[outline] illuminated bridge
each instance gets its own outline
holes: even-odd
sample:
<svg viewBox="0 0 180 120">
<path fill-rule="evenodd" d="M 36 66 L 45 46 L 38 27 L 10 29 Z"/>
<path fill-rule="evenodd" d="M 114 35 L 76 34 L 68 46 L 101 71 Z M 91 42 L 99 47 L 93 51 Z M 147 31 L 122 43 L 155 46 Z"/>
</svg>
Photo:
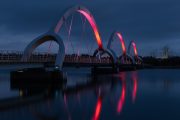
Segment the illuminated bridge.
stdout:
<svg viewBox="0 0 180 120">
<path fill-rule="evenodd" d="M 62 68 L 63 64 L 68 64 L 75 65 L 77 64 L 82 65 L 86 64 L 88 67 L 88 63 L 91 66 L 95 65 L 98 66 L 109 66 L 115 68 L 120 65 L 127 65 L 142 64 L 142 59 L 138 56 L 137 51 L 137 49 L 134 41 L 130 42 L 130 44 L 128 48 L 128 52 L 126 52 L 127 50 L 126 49 L 125 42 L 120 32 L 114 31 L 116 32 L 113 32 L 108 42 L 107 48 L 104 47 L 102 41 L 98 27 L 94 18 L 90 11 L 86 8 L 82 6 L 74 6 L 74 7 L 67 9 L 67 11 L 61 15 L 60 19 L 57 22 L 49 31 L 41 35 L 30 42 L 25 49 L 23 53 L 16 58 L 13 58 L 13 59 L 23 63 L 30 62 L 34 63 L 32 62 L 53 63 L 54 61 L 54 67 L 58 68 L 60 71 Z M 66 53 L 66 49 L 70 49 L 64 43 L 68 42 L 61 38 L 62 34 L 60 34 L 61 28 L 62 30 L 64 25 L 67 31 L 67 40 L 69 40 L 71 44 L 71 49 L 75 50 L 73 45 L 72 47 L 72 41 L 70 41 L 71 34 L 72 30 L 72 25 L 74 18 L 75 13 L 79 13 L 82 21 L 83 29 L 84 31 L 86 22 L 87 20 L 89 24 L 92 29 L 96 43 L 97 47 L 94 51 L 93 54 L 88 53 L 85 55 L 79 55 L 79 50 L 74 54 L 68 55 L 68 53 Z M 46 54 L 40 54 L 38 55 L 32 52 L 36 49 L 36 48 L 47 41 L 50 41 L 50 43 L 48 51 Z M 122 49 L 122 55 L 117 55 L 113 49 L 112 48 L 112 42 L 115 40 L 113 39 L 117 36 L 120 42 L 120 45 Z M 53 55 L 49 53 L 52 45 L 52 41 L 56 42 L 59 46 L 57 55 Z M 131 54 L 132 48 L 134 51 L 134 55 Z M 8 59 L 9 61 L 14 60 L 11 59 L 12 55 Z M 67 26 L 69 18 L 70 19 L 69 26 L 68 24 Z M 85 46 L 89 46 L 88 44 Z"/>
</svg>

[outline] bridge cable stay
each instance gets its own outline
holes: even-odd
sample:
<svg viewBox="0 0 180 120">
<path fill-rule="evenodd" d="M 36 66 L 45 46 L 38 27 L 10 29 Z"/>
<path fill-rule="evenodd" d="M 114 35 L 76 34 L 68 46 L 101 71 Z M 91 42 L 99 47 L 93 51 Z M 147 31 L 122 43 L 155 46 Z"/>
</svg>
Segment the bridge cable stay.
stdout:
<svg viewBox="0 0 180 120">
<path fill-rule="evenodd" d="M 83 16 L 80 14 L 83 26 L 83 36 L 85 34 L 86 22 L 87 19 L 85 17 L 83 21 Z M 89 55 L 90 54 L 94 45 L 94 43 L 91 45 L 90 46 L 88 50 Z M 84 37 L 85 36 L 81 37 L 84 38 Z M 88 41 L 87 40 L 87 42 L 88 42 Z"/>
<path fill-rule="evenodd" d="M 91 51 L 91 44 L 89 48 L 88 46 L 87 53 L 89 57 L 89 62 L 93 62 L 91 60 L 90 53 L 91 55 L 90 49 Z M 85 30 L 86 24 L 84 24 L 84 34 L 87 32 L 85 31 L 86 29 Z M 84 18 L 85 21 L 83 22 L 86 22 L 86 19 Z M 85 42 L 88 42 L 88 38 L 87 41 Z M 91 42 L 90 41 L 90 43 L 91 43 Z M 88 45 L 88 44 L 87 43 L 87 45 Z"/>
<path fill-rule="evenodd" d="M 73 15 L 72 14 L 71 22 L 69 28 L 67 26 L 67 22 L 65 20 L 65 26 L 68 32 L 68 41 L 70 41 L 72 49 L 73 49 L 73 54 L 74 52 L 74 48 L 71 41 L 70 40 L 70 36 L 72 28 L 73 19 Z M 52 46 L 52 42 L 54 41 L 51 40 L 49 45 L 47 55 L 47 59 L 45 60 L 48 60 L 48 56 L 50 53 Z M 66 46 L 65 50 L 67 48 L 67 44 Z"/>
<path fill-rule="evenodd" d="M 80 46 L 82 42 L 83 42 L 85 34 L 86 21 L 86 17 L 85 19 L 80 13 L 80 16 L 82 24 L 82 31 L 81 38 L 79 44 Z M 78 57 L 79 55 L 79 49 L 78 51 Z M 83 47 L 82 46 L 82 48 L 83 48 Z"/>
<path fill-rule="evenodd" d="M 69 26 L 67 25 L 67 21 L 64 21 L 65 29 L 66 29 L 68 34 L 67 41 L 70 41 L 72 49 L 75 49 L 74 48 L 70 40 L 70 36 L 72 28 L 73 19 L 73 15 L 72 14 L 71 22 Z M 69 48 L 68 47 L 68 42 L 65 46 L 65 49 Z M 73 51 L 74 51 L 75 50 L 73 50 Z"/>
<path fill-rule="evenodd" d="M 90 46 L 89 53 L 91 53 L 94 46 L 95 45 L 93 41 L 92 44 Z"/>
<path fill-rule="evenodd" d="M 93 41 L 92 44 L 91 43 L 89 53 L 91 53 L 93 48 L 94 48 L 94 44 L 95 45 Z"/>
<path fill-rule="evenodd" d="M 82 39 L 82 41 L 86 33 L 86 28 L 85 30 L 86 26 L 86 21 L 88 20 L 81 15 L 82 14 L 80 14 L 83 26 L 83 30 Z M 91 45 L 92 46 L 91 44 L 87 51 L 89 54 L 90 55 L 91 51 L 90 53 L 91 49 Z M 91 59 L 89 55 L 89 62 L 91 62 Z M 82 19 L 84 18 L 84 20 Z M 86 42 L 88 42 L 87 40 Z"/>
<path fill-rule="evenodd" d="M 84 37 L 86 32 L 85 29 L 86 31 L 85 27 L 86 29 L 86 19 L 85 17 L 83 21 L 83 17 L 80 13 L 81 17 L 81 18 L 83 26 L 83 30 L 82 39 L 81 39 L 82 41 Z M 88 51 L 87 49 L 88 54 L 90 54 L 94 45 L 94 44 L 93 42 L 90 46 L 89 48 L 88 46 Z M 91 61 L 91 59 L 89 55 L 90 63 Z M 87 42 L 88 42 L 89 41 L 84 41 Z M 89 43 L 87 43 L 87 44 L 88 44 Z"/>
<path fill-rule="evenodd" d="M 67 31 L 67 36 L 68 36 L 69 26 L 68 28 L 67 21 L 65 21 L 64 25 L 65 23 L 65 27 Z M 67 42 L 65 42 L 65 50 L 67 53 L 68 45 L 68 37 L 67 38 Z"/>
<path fill-rule="evenodd" d="M 69 28 L 68 29 L 68 42 L 69 40 L 73 51 L 73 53 L 75 53 L 74 48 L 74 47 L 71 40 L 70 39 L 71 32 L 72 30 L 72 26 L 74 15 L 72 15 L 72 16 Z"/>
<path fill-rule="evenodd" d="M 68 40 L 70 35 L 72 25 L 72 21 L 73 17 L 72 15 L 71 23 L 69 29 L 68 29 L 66 21 L 65 20 L 65 25 L 68 32 Z M 51 51 L 52 43 L 54 41 L 51 40 L 49 45 L 48 48 L 47 57 L 48 59 L 48 55 L 49 55 Z"/>
<path fill-rule="evenodd" d="M 80 13 L 80 16 L 82 24 L 82 31 L 80 43 L 82 43 L 85 35 L 85 28 L 86 22 L 86 18 L 84 18 Z"/>
<path fill-rule="evenodd" d="M 85 39 L 86 29 L 85 30 L 86 26 L 86 21 L 88 20 L 81 15 L 80 13 L 81 17 L 81 20 L 83 25 L 83 29 L 82 40 Z M 91 59 L 89 55 L 89 62 L 91 62 Z M 88 46 L 88 40 L 85 40 L 85 43 L 86 41 Z M 89 50 L 90 48 L 86 51 L 90 54 Z M 82 19 L 84 18 L 84 20 Z"/>
<path fill-rule="evenodd" d="M 65 26 L 67 30 L 68 34 L 68 40 L 69 42 L 71 30 L 73 17 L 72 15 L 70 26 L 68 28 L 66 20 L 65 22 Z M 49 55 L 51 50 L 52 45 L 52 41 L 51 39 L 48 49 L 47 57 Z M 72 42 L 71 45 L 72 46 Z M 67 46 L 66 47 L 67 49 Z M 73 48 L 74 47 L 72 47 L 72 48 Z"/>
</svg>

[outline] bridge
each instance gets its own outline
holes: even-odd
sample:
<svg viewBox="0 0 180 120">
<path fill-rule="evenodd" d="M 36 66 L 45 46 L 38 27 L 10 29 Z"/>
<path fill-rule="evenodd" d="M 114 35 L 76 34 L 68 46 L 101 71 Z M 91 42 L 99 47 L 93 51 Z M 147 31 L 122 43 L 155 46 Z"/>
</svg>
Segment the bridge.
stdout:
<svg viewBox="0 0 180 120">
<path fill-rule="evenodd" d="M 133 41 L 130 42 L 128 47 L 128 51 L 127 53 L 125 42 L 123 38 L 121 33 L 118 31 L 113 32 L 110 37 L 108 42 L 107 47 L 104 47 L 97 24 L 93 16 L 89 10 L 83 6 L 75 6 L 71 8 L 69 8 L 61 15 L 60 19 L 58 19 L 57 23 L 45 33 L 39 36 L 30 42 L 25 49 L 24 52 L 12 53 L 0 53 L 0 59 L 1 63 L 7 63 L 5 62 L 12 63 L 54 63 L 53 67 L 62 71 L 63 65 L 69 65 L 74 66 L 72 65 L 89 66 L 95 66 L 116 68 L 122 65 L 126 65 L 131 66 L 136 65 L 140 65 L 144 62 L 142 60 L 138 55 L 138 54 L 135 42 Z M 72 25 L 75 13 L 81 14 L 80 15 L 82 21 L 83 27 L 84 29 L 85 23 L 87 20 L 89 24 L 92 29 L 96 42 L 97 47 L 91 55 L 88 53 L 85 55 L 79 55 L 79 50 L 77 53 L 69 55 L 66 52 L 67 47 L 65 44 L 66 41 L 60 36 L 63 36 L 59 33 L 62 28 L 63 30 L 63 24 L 67 30 L 68 34 L 67 38 L 68 38 L 69 41 L 71 35 L 72 29 Z M 39 46 L 48 41 L 50 41 L 48 52 L 44 54 L 40 53 L 33 53 L 34 50 Z M 113 50 L 112 42 L 114 41 L 116 37 L 119 39 L 120 43 L 119 45 L 122 49 L 122 55 L 117 55 L 115 51 L 116 50 Z M 50 50 L 53 41 L 57 43 L 59 45 L 57 54 L 49 54 Z M 68 25 L 68 19 L 70 19 L 70 24 L 68 27 L 67 23 Z M 75 49 L 72 45 L 72 40 L 71 43 L 71 49 Z M 134 51 L 134 55 L 133 53 L 132 51 Z"/>
</svg>

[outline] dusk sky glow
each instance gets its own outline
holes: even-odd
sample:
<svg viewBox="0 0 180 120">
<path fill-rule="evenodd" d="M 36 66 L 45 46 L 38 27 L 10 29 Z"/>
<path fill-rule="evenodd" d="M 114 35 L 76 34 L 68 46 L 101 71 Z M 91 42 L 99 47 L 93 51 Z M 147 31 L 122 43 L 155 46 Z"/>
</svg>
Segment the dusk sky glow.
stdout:
<svg viewBox="0 0 180 120">
<path fill-rule="evenodd" d="M 82 5 L 88 8 L 88 9 L 93 15 L 99 30 L 103 44 L 103 46 L 106 46 L 111 33 L 115 30 L 121 32 L 123 35 L 126 47 L 126 49 L 131 40 L 134 40 L 137 46 L 138 54 L 141 55 L 149 55 L 152 51 L 156 51 L 161 50 L 162 47 L 168 45 L 171 51 L 175 54 L 180 55 L 180 47 L 178 46 L 180 43 L 180 17 L 179 13 L 180 9 L 180 1 L 178 0 L 125 0 L 110 0 L 100 0 L 96 1 L 86 0 L 57 0 L 51 1 L 41 0 L 37 1 L 33 0 L 29 1 L 17 0 L 2 0 L 0 3 L 0 12 L 1 16 L 0 23 L 0 50 L 18 50 L 22 51 L 30 41 L 37 37 L 43 33 L 47 32 L 57 21 L 61 16 L 63 12 L 69 8 L 75 5 Z M 74 25 L 72 29 L 78 32 L 82 31 L 79 28 L 79 24 L 73 23 Z M 71 38 L 74 39 L 71 41 L 77 42 L 80 36 L 73 34 Z M 87 38 L 91 37 L 93 38 L 92 34 L 86 34 Z M 87 42 L 95 42 L 93 39 Z"/>
</svg>

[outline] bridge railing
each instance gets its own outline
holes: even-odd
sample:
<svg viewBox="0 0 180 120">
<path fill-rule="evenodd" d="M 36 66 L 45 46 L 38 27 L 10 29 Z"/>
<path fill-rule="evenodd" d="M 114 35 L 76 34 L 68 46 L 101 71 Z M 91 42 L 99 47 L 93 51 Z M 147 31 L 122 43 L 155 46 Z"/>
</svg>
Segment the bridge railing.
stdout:
<svg viewBox="0 0 180 120">
<path fill-rule="evenodd" d="M 30 58 L 26 61 L 21 61 L 21 60 L 23 53 L 24 52 L 18 51 L 6 51 L 0 50 L 0 63 L 20 63 L 24 62 L 33 63 L 40 63 L 51 62 L 55 62 L 56 54 L 39 53 L 36 52 L 32 54 Z M 85 56 L 81 55 L 83 56 L 71 55 L 66 55 L 65 58 L 64 62 L 69 63 L 98 63 L 96 64 L 101 63 L 112 63 L 110 59 L 110 58 L 106 57 L 108 58 L 103 58 L 99 59 L 95 57 L 87 55 Z"/>
</svg>

